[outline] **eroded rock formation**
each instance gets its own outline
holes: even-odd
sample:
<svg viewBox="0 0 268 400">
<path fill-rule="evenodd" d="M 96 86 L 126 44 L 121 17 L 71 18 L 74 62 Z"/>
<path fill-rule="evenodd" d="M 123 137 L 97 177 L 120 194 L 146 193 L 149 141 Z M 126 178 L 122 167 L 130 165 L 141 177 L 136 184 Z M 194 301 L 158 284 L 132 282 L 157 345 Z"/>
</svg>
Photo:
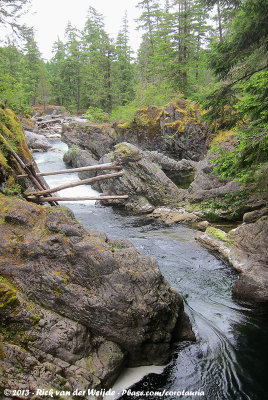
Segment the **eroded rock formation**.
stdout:
<svg viewBox="0 0 268 400">
<path fill-rule="evenodd" d="M 46 208 L 17 199 L 0 196 L 0 203 L 0 276 L 0 316 L 1 340 L 0 369 L 1 379 L 8 387 L 29 388 L 34 389 L 48 384 L 53 387 L 76 388 L 78 381 L 84 389 L 101 386 L 105 387 L 113 382 L 125 365 L 163 364 L 168 360 L 170 344 L 174 340 L 194 338 L 188 319 L 183 310 L 182 297 L 173 290 L 162 276 L 155 259 L 141 255 L 129 241 L 121 239 L 111 240 L 103 233 L 87 231 L 65 211 L 60 208 Z"/>
</svg>

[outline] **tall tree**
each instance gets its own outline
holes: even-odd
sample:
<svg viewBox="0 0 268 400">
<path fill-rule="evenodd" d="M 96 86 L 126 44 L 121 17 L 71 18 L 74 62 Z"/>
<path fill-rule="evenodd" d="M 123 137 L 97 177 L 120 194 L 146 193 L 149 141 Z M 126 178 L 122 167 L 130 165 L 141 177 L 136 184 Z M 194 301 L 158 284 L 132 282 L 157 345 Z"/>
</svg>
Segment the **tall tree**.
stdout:
<svg viewBox="0 0 268 400">
<path fill-rule="evenodd" d="M 17 48 L 13 42 L 9 41 L 6 46 L 0 48 L 0 97 L 4 102 L 8 103 L 10 107 L 16 109 L 24 103 L 24 93 L 23 88 L 21 82 L 22 75 L 21 64 L 21 60 L 23 56 L 22 52 L 19 50 Z"/>
<path fill-rule="evenodd" d="M 115 56 L 115 49 L 104 29 L 103 16 L 96 11 L 93 7 L 90 7 L 84 30 L 83 29 L 82 36 L 83 70 L 83 105 L 86 107 L 92 106 L 101 108 L 107 112 L 111 112 L 112 104 L 113 91 L 112 86 L 112 69 Z"/>
<path fill-rule="evenodd" d="M 129 45 L 129 30 L 128 23 L 127 12 L 125 12 L 122 29 L 119 31 L 116 42 L 116 59 L 114 71 L 114 86 L 116 90 L 117 96 L 117 100 L 113 102 L 113 105 L 124 105 L 133 99 L 134 95 L 133 83 L 134 75 L 134 70 L 132 62 L 132 53 L 131 49 Z"/>
<path fill-rule="evenodd" d="M 34 37 L 34 32 L 32 28 L 24 29 L 23 34 L 25 42 L 24 51 L 25 54 L 22 60 L 22 65 L 23 73 L 22 80 L 24 88 L 26 95 L 27 104 L 35 105 L 36 101 L 40 69 L 41 57 L 37 44 Z"/>
<path fill-rule="evenodd" d="M 158 0 L 143 0 L 138 3 L 137 7 L 141 9 L 142 13 L 137 21 L 139 24 L 137 28 L 143 30 L 144 34 L 143 37 L 143 41 L 140 47 L 139 55 L 138 56 L 142 67 L 140 71 L 143 78 L 145 84 L 150 83 L 154 78 L 156 76 L 155 71 L 154 59 L 156 48 L 156 36 L 157 28 L 161 20 L 161 16 L 162 14 Z"/>
<path fill-rule="evenodd" d="M 73 27 L 69 21 L 66 29 L 65 34 L 67 40 L 66 45 L 66 56 L 63 65 L 63 72 L 65 91 L 67 99 L 67 104 L 73 107 L 77 112 L 80 110 L 81 94 L 81 74 L 82 66 L 81 43 L 81 35 L 77 28 Z"/>
<path fill-rule="evenodd" d="M 65 106 L 65 101 L 67 96 L 68 88 L 65 84 L 65 78 L 64 67 L 66 56 L 66 51 L 64 43 L 59 39 L 54 43 L 53 48 L 53 56 L 51 61 L 48 66 L 50 73 L 50 79 L 52 86 L 52 95 L 55 99 L 58 105 Z"/>
<path fill-rule="evenodd" d="M 44 62 L 43 61 L 40 65 L 39 70 L 39 77 L 37 89 L 37 101 L 42 104 L 43 104 L 44 110 L 45 112 L 48 100 L 51 98 L 51 86 L 49 81 L 48 72 L 46 66 Z"/>
</svg>

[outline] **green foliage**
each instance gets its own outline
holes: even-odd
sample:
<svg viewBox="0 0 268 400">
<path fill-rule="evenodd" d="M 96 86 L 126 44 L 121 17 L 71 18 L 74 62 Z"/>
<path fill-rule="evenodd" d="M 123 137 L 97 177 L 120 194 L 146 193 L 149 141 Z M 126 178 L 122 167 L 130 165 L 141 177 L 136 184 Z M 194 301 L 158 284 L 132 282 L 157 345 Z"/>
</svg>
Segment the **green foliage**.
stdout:
<svg viewBox="0 0 268 400">
<path fill-rule="evenodd" d="M 218 222 L 224 219 L 231 221 L 236 220 L 240 220 L 244 214 L 247 204 L 247 195 L 245 191 L 242 191 L 234 193 L 229 193 L 225 194 L 222 198 L 218 199 L 213 199 L 206 201 L 201 204 L 201 210 L 208 221 L 214 222 Z M 222 213 L 226 216 L 224 218 L 219 215 Z"/>
<path fill-rule="evenodd" d="M 268 161 L 268 80 L 267 44 L 268 30 L 267 24 L 268 10 L 264 0 L 246 0 L 242 5 L 240 10 L 234 19 L 229 33 L 225 36 L 223 41 L 214 45 L 210 54 L 210 64 L 220 82 L 215 90 L 209 94 L 205 103 L 209 110 L 206 117 L 215 123 L 220 128 L 235 129 L 237 144 L 232 150 L 224 148 L 211 149 L 218 152 L 218 157 L 214 160 L 215 166 L 214 171 L 223 178 L 234 178 L 243 183 L 253 183 L 257 184 L 267 165 Z"/>
<path fill-rule="evenodd" d="M 109 119 L 108 115 L 101 109 L 96 107 L 89 107 L 87 111 L 84 115 L 85 118 L 89 121 L 93 123 L 100 123 L 107 122 Z"/>
<path fill-rule="evenodd" d="M 110 119 L 112 120 L 128 121 L 128 122 L 132 121 L 138 108 L 142 108 L 149 105 L 160 106 L 167 103 L 178 96 L 173 87 L 167 82 L 164 81 L 158 85 L 147 85 L 147 87 L 143 87 L 142 85 L 137 85 L 135 89 L 135 99 L 126 106 L 120 106 L 114 109 L 111 114 Z"/>
<path fill-rule="evenodd" d="M 237 133 L 238 143 L 236 147 L 232 150 L 226 149 L 224 147 L 216 148 L 212 148 L 212 151 L 218 152 L 218 157 L 213 160 L 215 166 L 213 171 L 224 179 L 235 179 L 243 183 L 257 182 L 259 174 L 268 163 L 268 136 L 266 132 L 260 134 L 258 129 L 257 131 L 252 130 L 246 131 L 241 131 Z"/>
</svg>

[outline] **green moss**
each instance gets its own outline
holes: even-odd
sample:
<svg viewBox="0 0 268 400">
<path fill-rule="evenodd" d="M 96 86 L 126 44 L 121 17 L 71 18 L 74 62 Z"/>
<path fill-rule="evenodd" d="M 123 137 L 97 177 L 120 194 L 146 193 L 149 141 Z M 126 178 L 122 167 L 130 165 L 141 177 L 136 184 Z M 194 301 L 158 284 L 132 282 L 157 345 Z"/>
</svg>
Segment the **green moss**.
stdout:
<svg viewBox="0 0 268 400">
<path fill-rule="evenodd" d="M 11 195 L 20 193 L 21 189 L 17 181 L 16 175 L 22 169 L 17 164 L 11 154 L 10 148 L 16 152 L 24 162 L 32 162 L 32 157 L 27 145 L 20 121 L 11 110 L 0 107 L 0 169 L 2 177 L 2 184 L 4 181 L 6 194 Z M 7 181 L 12 177 L 13 182 Z"/>
<path fill-rule="evenodd" d="M 138 154 L 138 151 L 134 149 L 126 144 L 122 143 L 121 143 L 117 145 L 116 144 L 115 148 L 120 157 L 124 158 L 125 157 L 130 156 L 134 156 Z"/>
<path fill-rule="evenodd" d="M 36 315 L 32 317 L 31 318 L 33 322 L 34 327 L 37 327 L 41 318 L 39 315 Z"/>
<path fill-rule="evenodd" d="M 209 234 L 211 236 L 215 237 L 215 238 L 225 242 L 229 242 L 229 241 L 225 232 L 219 229 L 210 226 L 206 229 L 205 233 Z"/>
<path fill-rule="evenodd" d="M 126 123 L 122 123 L 118 124 L 118 128 L 123 129 L 130 129 L 131 127 L 131 123 L 129 122 L 124 122 Z"/>
<path fill-rule="evenodd" d="M 54 294 L 58 296 L 62 295 L 61 294 L 61 292 L 58 288 L 54 290 Z"/>
</svg>

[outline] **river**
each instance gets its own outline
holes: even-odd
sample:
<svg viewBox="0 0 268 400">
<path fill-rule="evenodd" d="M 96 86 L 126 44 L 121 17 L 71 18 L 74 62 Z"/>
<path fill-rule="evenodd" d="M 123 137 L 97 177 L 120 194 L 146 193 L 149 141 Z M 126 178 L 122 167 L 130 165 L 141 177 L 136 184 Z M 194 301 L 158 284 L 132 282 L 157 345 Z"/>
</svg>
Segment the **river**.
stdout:
<svg viewBox="0 0 268 400">
<path fill-rule="evenodd" d="M 159 391 L 163 394 L 165 389 L 169 392 L 205 391 L 201 398 L 207 400 L 264 400 L 267 396 L 267 377 L 266 366 L 268 357 L 267 350 L 267 337 L 268 329 L 264 309 L 235 302 L 232 298 L 231 290 L 238 274 L 230 267 L 204 249 L 195 240 L 195 231 L 183 225 L 168 226 L 141 216 L 130 216 L 109 207 L 98 207 L 94 201 L 63 203 L 72 210 L 86 228 L 103 231 L 110 237 L 122 237 L 131 240 L 142 254 L 156 257 L 163 274 L 169 282 L 184 298 L 186 312 L 190 317 L 197 339 L 196 343 L 185 342 L 174 345 L 172 360 L 165 368 L 145 369 L 146 375 L 131 387 L 131 391 Z M 53 140 L 54 151 L 43 153 L 35 153 L 34 157 L 41 172 L 67 168 L 61 159 L 68 146 L 58 140 Z M 69 174 L 47 177 L 48 184 L 52 187 L 78 179 L 77 175 Z M 65 190 L 64 196 L 76 195 L 80 196 L 97 194 L 88 185 Z M 199 396 L 178 395 L 170 393 L 161 398 L 154 394 L 147 396 L 146 400 L 154 400 L 158 398 L 169 400 L 181 398 L 186 400 L 197 398 Z M 123 395 L 121 399 L 145 400 L 143 396 L 134 396 Z M 126 374 L 124 379 L 127 386 L 133 384 L 130 374 Z"/>
</svg>

